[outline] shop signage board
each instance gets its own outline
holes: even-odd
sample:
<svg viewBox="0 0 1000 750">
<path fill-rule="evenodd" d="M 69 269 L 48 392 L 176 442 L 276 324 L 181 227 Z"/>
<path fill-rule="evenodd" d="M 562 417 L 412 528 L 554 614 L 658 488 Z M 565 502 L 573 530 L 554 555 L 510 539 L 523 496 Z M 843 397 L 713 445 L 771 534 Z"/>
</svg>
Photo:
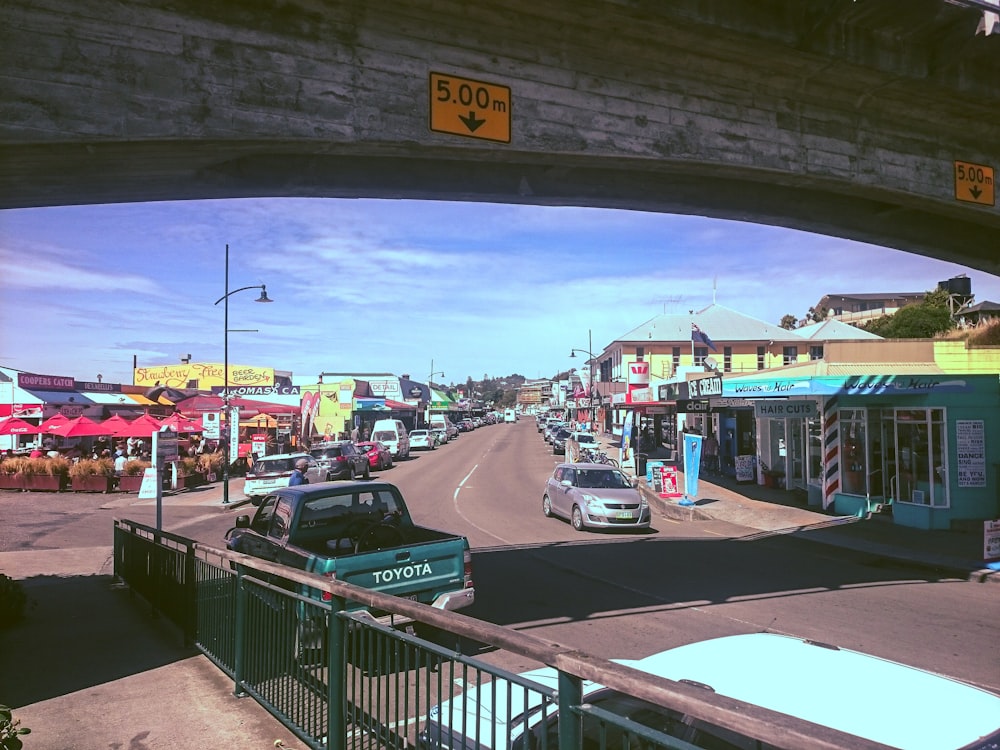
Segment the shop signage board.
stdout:
<svg viewBox="0 0 1000 750">
<path fill-rule="evenodd" d="M 687 381 L 687 398 L 692 399 L 706 398 L 710 396 L 722 396 L 722 376 L 711 376 L 713 377 L 703 378 Z M 680 397 L 684 397 L 683 389 Z"/>
<path fill-rule="evenodd" d="M 755 417 L 762 418 L 788 419 L 793 418 L 814 418 L 818 416 L 817 402 L 800 400 L 787 400 L 761 399 L 754 402 Z"/>
<path fill-rule="evenodd" d="M 653 474 L 653 486 L 658 495 L 665 498 L 674 497 L 680 497 L 683 495 L 679 490 L 678 485 L 677 468 L 674 466 L 664 466 L 662 465 L 657 467 Z"/>
<path fill-rule="evenodd" d="M 710 401 L 706 399 L 679 399 L 676 403 L 676 409 L 678 413 L 710 413 Z"/>
<path fill-rule="evenodd" d="M 984 522 L 984 561 L 989 561 L 1000 560 L 1000 520 L 988 520 Z"/>
<path fill-rule="evenodd" d="M 202 420 L 203 438 L 217 441 L 220 437 L 220 414 L 213 412 L 208 412 L 202 415 Z"/>
<path fill-rule="evenodd" d="M 735 458 L 735 472 L 737 482 L 752 482 L 755 478 L 755 456 L 751 455 L 737 455 Z"/>
<path fill-rule="evenodd" d="M 155 467 L 161 469 L 166 463 L 179 460 L 178 443 L 178 433 L 169 429 L 161 429 L 160 431 L 152 433 L 153 450 L 152 454 L 155 460 Z"/>
<path fill-rule="evenodd" d="M 986 487 L 986 479 L 985 420 L 956 420 L 956 440 L 958 483 L 958 487 Z"/>
<path fill-rule="evenodd" d="M 510 87 L 438 72 L 431 72 L 429 77 L 430 113 L 430 131 L 510 144 L 512 99 Z"/>
</svg>

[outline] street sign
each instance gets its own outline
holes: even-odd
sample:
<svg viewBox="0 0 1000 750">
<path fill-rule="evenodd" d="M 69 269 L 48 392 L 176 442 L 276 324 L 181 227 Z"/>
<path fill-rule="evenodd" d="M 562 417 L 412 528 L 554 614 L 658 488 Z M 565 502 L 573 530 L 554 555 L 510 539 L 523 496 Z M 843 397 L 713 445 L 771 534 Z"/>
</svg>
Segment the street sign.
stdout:
<svg viewBox="0 0 1000 750">
<path fill-rule="evenodd" d="M 161 467 L 166 463 L 179 460 L 177 436 L 178 438 L 178 433 L 172 430 L 167 429 L 163 429 L 153 433 L 153 455 L 155 456 L 156 466 Z"/>
<path fill-rule="evenodd" d="M 960 161 L 954 161 L 955 198 L 962 201 L 991 206 L 995 205 L 995 184 L 993 167 Z"/>
<path fill-rule="evenodd" d="M 440 73 L 431 72 L 429 80 L 430 110 L 429 126 L 432 131 L 506 143 L 511 143 L 511 89 L 506 86 Z"/>
</svg>

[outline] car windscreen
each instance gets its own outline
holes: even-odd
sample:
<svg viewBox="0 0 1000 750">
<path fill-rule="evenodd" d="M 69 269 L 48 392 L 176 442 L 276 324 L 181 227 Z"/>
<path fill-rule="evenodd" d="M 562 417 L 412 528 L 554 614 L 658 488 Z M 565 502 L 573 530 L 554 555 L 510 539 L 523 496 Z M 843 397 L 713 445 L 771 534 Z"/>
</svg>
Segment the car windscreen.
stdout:
<svg viewBox="0 0 1000 750">
<path fill-rule="evenodd" d="M 293 468 L 293 458 L 283 458 L 281 459 L 276 459 L 260 460 L 254 463 L 250 473 L 255 474 L 278 473 L 290 472 Z"/>
<path fill-rule="evenodd" d="M 315 449 L 310 452 L 314 458 L 335 457 L 342 455 L 342 449 L 339 447 L 328 447 L 330 448 Z"/>
<path fill-rule="evenodd" d="M 627 477 L 619 471 L 608 469 L 580 469 L 577 474 L 576 487 L 586 488 L 625 489 L 631 488 L 631 484 Z"/>
</svg>

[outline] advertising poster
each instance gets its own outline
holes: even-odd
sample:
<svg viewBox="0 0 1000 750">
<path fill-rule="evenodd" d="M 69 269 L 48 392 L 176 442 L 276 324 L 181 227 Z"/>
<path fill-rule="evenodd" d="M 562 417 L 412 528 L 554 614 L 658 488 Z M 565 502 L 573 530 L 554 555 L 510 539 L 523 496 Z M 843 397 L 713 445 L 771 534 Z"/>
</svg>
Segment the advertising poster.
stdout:
<svg viewBox="0 0 1000 750">
<path fill-rule="evenodd" d="M 755 478 L 755 456 L 751 455 L 737 455 L 735 458 L 735 473 L 737 482 L 752 482 Z"/>
<path fill-rule="evenodd" d="M 985 420 L 956 420 L 956 437 L 958 484 L 959 487 L 986 487 L 986 479 Z"/>
<path fill-rule="evenodd" d="M 680 497 L 682 493 L 678 490 L 678 480 L 676 467 L 672 466 L 660 466 L 658 472 L 660 479 L 657 491 L 660 496 L 665 498 Z"/>
</svg>

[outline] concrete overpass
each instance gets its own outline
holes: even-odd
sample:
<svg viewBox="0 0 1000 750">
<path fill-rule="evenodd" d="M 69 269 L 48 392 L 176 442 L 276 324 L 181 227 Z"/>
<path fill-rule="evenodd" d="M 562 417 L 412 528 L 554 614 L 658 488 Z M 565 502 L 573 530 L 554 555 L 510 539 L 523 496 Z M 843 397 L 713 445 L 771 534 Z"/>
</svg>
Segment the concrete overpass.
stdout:
<svg viewBox="0 0 1000 750">
<path fill-rule="evenodd" d="M 1000 163 L 1000 34 L 976 34 L 986 0 L 441 0 L 288 0 L 284 2 L 177 0 L 14 0 L 5 4 L 0 39 L 0 207 L 260 196 L 382 197 L 610 207 L 711 216 L 785 226 L 885 245 L 1000 273 L 1000 218 L 993 171 Z"/>
</svg>

